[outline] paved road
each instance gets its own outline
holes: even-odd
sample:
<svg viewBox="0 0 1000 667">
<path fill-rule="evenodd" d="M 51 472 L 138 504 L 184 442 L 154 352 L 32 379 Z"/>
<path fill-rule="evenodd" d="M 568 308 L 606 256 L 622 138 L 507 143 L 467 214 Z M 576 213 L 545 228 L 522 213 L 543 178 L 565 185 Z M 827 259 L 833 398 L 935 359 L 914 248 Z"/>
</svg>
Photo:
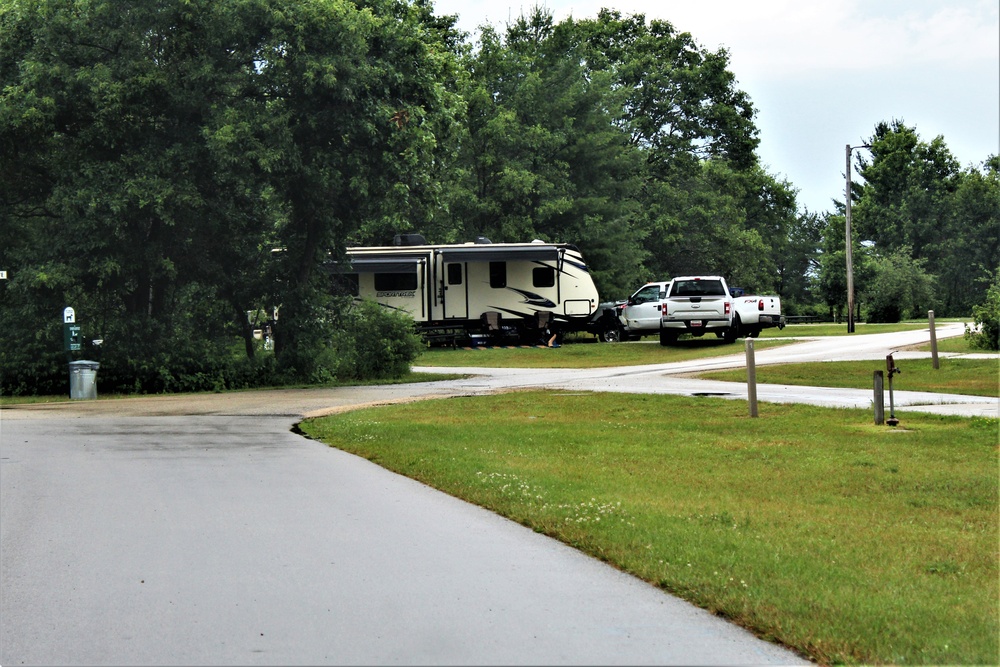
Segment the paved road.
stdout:
<svg viewBox="0 0 1000 667">
<path fill-rule="evenodd" d="M 0 436 L 0 665 L 328 664 L 793 664 L 803 660 L 555 541 L 358 458 L 294 435 L 289 416 L 57 416 L 44 411 L 45 419 L 9 419 L 4 410 Z"/>
<path fill-rule="evenodd" d="M 656 366 L 624 370 L 522 372 L 493 370 L 475 379 L 387 387 L 263 392 L 39 405 L 0 411 L 0 664 L 712 664 L 793 664 L 802 659 L 541 535 L 361 460 L 294 435 L 289 429 L 301 417 L 355 405 L 490 392 L 509 387 L 535 385 L 625 390 L 644 383 L 650 391 L 695 391 L 708 386 L 676 375 L 693 368 Z M 761 351 L 757 363 L 768 363 L 770 351 Z"/>
</svg>

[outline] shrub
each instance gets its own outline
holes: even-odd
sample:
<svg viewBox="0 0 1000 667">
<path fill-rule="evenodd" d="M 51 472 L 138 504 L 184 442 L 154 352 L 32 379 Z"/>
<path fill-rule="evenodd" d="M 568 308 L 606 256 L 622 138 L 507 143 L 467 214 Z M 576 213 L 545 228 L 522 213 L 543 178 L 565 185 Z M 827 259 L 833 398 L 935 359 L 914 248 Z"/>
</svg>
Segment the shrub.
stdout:
<svg viewBox="0 0 1000 667">
<path fill-rule="evenodd" d="M 1000 268 L 994 274 L 993 281 L 987 291 L 985 302 L 973 308 L 974 328 L 966 327 L 965 337 L 973 349 L 1000 350 Z"/>
<path fill-rule="evenodd" d="M 338 361 L 336 375 L 339 380 L 364 380 L 400 377 L 409 371 L 410 365 L 419 353 L 422 343 L 415 332 L 412 319 L 405 315 L 388 310 L 373 301 L 360 301 L 340 313 L 338 331 L 334 334 L 333 347 Z"/>
<path fill-rule="evenodd" d="M 904 246 L 887 254 L 876 255 L 870 267 L 872 273 L 860 295 L 865 306 L 865 319 L 869 322 L 891 323 L 918 316 L 930 307 L 933 299 L 933 277 L 924 270 L 925 260 L 911 258 L 909 246 Z"/>
</svg>

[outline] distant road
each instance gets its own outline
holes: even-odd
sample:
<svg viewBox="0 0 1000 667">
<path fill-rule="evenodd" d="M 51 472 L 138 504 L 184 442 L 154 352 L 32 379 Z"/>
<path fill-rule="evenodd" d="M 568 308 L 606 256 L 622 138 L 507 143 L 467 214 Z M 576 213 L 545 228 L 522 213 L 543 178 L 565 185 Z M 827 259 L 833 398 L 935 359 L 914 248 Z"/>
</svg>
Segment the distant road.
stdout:
<svg viewBox="0 0 1000 667">
<path fill-rule="evenodd" d="M 746 383 L 701 380 L 686 376 L 694 373 L 746 367 L 745 345 L 741 343 L 733 346 L 734 354 L 680 362 L 612 368 L 582 369 L 517 369 L 417 367 L 422 372 L 465 372 L 475 375 L 469 379 L 450 382 L 447 386 L 452 389 L 462 388 L 470 392 L 530 387 L 633 393 L 652 393 L 686 395 L 710 395 L 726 398 L 747 400 Z M 755 350 L 755 361 L 758 366 L 774 364 L 858 360 L 873 360 L 873 370 L 884 367 L 884 358 L 891 352 L 898 361 L 931 356 L 928 352 L 902 351 L 906 348 L 929 341 L 929 329 L 904 332 L 809 338 L 791 344 Z M 1000 417 L 1000 399 L 996 398 L 927 392 L 894 391 L 896 409 L 966 416 Z M 830 407 L 869 408 L 873 402 L 872 389 L 846 389 L 758 384 L 757 399 L 762 402 L 799 403 Z M 938 338 L 960 335 L 965 331 L 963 324 L 949 324 L 937 328 Z M 941 355 L 943 361 L 950 355 Z"/>
</svg>

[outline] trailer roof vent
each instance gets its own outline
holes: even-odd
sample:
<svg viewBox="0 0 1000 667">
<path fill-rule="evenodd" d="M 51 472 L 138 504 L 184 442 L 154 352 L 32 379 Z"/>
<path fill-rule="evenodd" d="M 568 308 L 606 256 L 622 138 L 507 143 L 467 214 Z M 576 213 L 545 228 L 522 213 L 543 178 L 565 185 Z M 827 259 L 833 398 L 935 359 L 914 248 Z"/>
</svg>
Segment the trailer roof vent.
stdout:
<svg viewBox="0 0 1000 667">
<path fill-rule="evenodd" d="M 394 236 L 393 243 L 394 246 L 413 246 L 426 245 L 426 240 L 423 235 L 414 233 L 409 233 L 405 234 L 397 234 Z"/>
<path fill-rule="evenodd" d="M 490 244 L 492 243 L 490 239 L 484 236 L 477 236 L 474 242 L 476 244 Z"/>
</svg>

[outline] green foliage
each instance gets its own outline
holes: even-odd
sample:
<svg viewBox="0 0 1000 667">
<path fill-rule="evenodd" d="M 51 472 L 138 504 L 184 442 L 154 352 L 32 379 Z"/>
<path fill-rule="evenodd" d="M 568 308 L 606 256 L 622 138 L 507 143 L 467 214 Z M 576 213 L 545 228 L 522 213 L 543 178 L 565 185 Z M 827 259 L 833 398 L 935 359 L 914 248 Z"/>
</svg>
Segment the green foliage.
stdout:
<svg viewBox="0 0 1000 667">
<path fill-rule="evenodd" d="M 961 169 L 940 135 L 929 142 L 921 141 L 915 129 L 899 121 L 878 124 L 871 140 L 872 161 L 859 156 L 860 173 L 866 183 L 855 187 L 856 204 L 852 211 L 856 221 L 855 228 L 860 238 L 872 241 L 881 252 L 888 254 L 906 247 L 912 258 L 924 260 L 927 273 L 937 278 L 939 296 L 937 309 L 942 316 L 967 316 L 976 302 L 977 286 L 1000 262 L 1000 160 L 994 155 L 980 167 Z"/>
<path fill-rule="evenodd" d="M 405 375 L 423 347 L 420 337 L 415 333 L 412 320 L 406 316 L 386 309 L 370 300 L 356 303 L 342 314 L 338 323 L 339 328 L 334 337 L 332 347 L 337 359 L 336 377 L 340 380 L 352 380 L 396 378 Z"/>
<path fill-rule="evenodd" d="M 859 294 L 865 319 L 870 322 L 895 322 L 916 317 L 927 312 L 932 305 L 933 291 L 933 278 L 924 271 L 925 261 L 912 259 L 910 249 L 904 246 L 890 253 L 874 255 L 869 265 L 869 274 Z"/>
<path fill-rule="evenodd" d="M 537 8 L 510 24 L 503 35 L 488 27 L 467 62 L 471 76 L 466 93 L 469 138 L 460 155 L 466 175 L 451 206 L 465 238 L 483 234 L 495 241 L 558 240 L 576 243 L 587 257 L 602 296 L 625 295 L 645 279 L 694 272 L 722 272 L 741 284 L 771 289 L 777 286 L 778 258 L 774 235 L 785 235 L 795 220 L 794 193 L 788 185 L 778 182 L 758 167 L 753 152 L 757 142 L 750 99 L 736 88 L 725 51 L 705 52 L 688 33 L 677 33 L 669 23 L 604 10 L 594 19 L 554 22 L 549 12 Z"/>
<path fill-rule="evenodd" d="M 490 28 L 483 31 L 478 50 L 466 59 L 471 76 L 464 94 L 467 104 L 466 124 L 469 135 L 459 156 L 464 175 L 454 195 L 452 210 L 460 238 L 467 239 L 482 235 L 494 241 L 524 241 L 536 238 L 575 243 L 585 253 L 601 293 L 622 292 L 641 280 L 644 232 L 636 226 L 636 194 L 643 157 L 618 125 L 620 109 L 609 74 L 588 71 L 582 63 L 581 46 L 563 40 L 549 13 L 538 9 L 510 25 L 503 37 Z"/>
<path fill-rule="evenodd" d="M 996 350 L 1000 349 L 1000 268 L 994 271 L 992 283 L 987 290 L 985 301 L 973 307 L 974 329 L 967 328 L 965 336 L 973 349 Z"/>
<path fill-rule="evenodd" d="M 846 315 L 847 292 L 845 216 L 827 214 L 822 233 L 822 251 L 819 257 L 815 290 L 826 305 L 831 315 Z M 863 292 L 872 272 L 873 248 L 860 243 L 855 234 L 852 240 L 852 256 L 856 306 L 861 305 L 857 296 Z"/>
<path fill-rule="evenodd" d="M 123 6 L 110 2 L 28 0 L 0 5 L 0 264 L 12 275 L 0 308 L 0 320 L 20 346 L 0 357 L 2 384 L 32 393 L 57 382 L 60 344 L 51 331 L 64 305 L 74 305 L 85 327 L 105 339 L 101 376 L 112 385 L 156 391 L 224 384 L 232 345 L 240 340 L 252 375 L 274 366 L 273 360 L 260 365 L 246 313 L 281 306 L 277 363 L 289 380 L 327 345 L 328 286 L 319 266 L 353 232 L 380 220 L 419 217 L 441 204 L 440 169 L 426 166 L 451 163 L 459 101 L 453 90 L 458 70 L 452 50 L 456 39 L 449 20 L 432 16 L 428 4 L 377 0 L 362 7 L 338 0 L 177 0 Z M 285 249 L 274 261 L 271 249 Z"/>
</svg>

